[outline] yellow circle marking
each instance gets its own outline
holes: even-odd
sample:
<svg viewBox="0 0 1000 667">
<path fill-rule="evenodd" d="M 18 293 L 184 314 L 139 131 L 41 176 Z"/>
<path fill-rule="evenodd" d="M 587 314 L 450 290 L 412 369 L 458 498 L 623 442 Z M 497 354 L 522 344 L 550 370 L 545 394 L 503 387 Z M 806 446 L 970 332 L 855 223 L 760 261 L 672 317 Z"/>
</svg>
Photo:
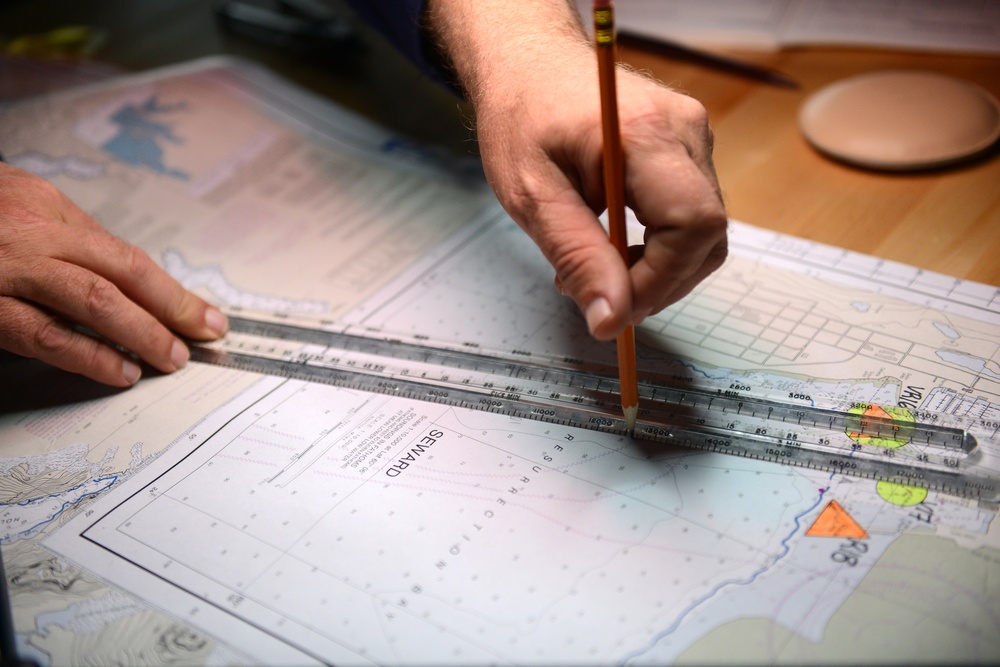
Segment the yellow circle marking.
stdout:
<svg viewBox="0 0 1000 667">
<path fill-rule="evenodd" d="M 885 481 L 878 481 L 876 489 L 877 493 L 882 499 L 891 504 L 903 507 L 910 507 L 921 503 L 928 497 L 928 490 L 924 488 L 906 485 Z"/>
</svg>

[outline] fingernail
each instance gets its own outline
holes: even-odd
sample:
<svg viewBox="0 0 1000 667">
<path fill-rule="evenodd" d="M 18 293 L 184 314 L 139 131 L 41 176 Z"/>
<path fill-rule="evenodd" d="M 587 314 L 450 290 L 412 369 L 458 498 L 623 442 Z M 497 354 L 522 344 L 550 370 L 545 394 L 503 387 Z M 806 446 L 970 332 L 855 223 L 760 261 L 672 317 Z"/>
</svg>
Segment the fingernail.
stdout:
<svg viewBox="0 0 1000 667">
<path fill-rule="evenodd" d="M 189 358 L 189 352 L 186 346 L 176 339 L 173 343 L 171 353 L 171 361 L 177 370 L 178 369 L 184 366 L 187 362 Z"/>
<path fill-rule="evenodd" d="M 205 313 L 205 326 L 219 337 L 223 336 L 228 330 L 228 320 L 224 314 L 218 309 L 214 307 L 209 307 Z"/>
<path fill-rule="evenodd" d="M 139 366 L 127 357 L 123 359 L 122 366 L 122 376 L 129 385 L 135 384 L 141 376 L 141 370 Z"/>
<path fill-rule="evenodd" d="M 609 318 L 612 314 L 612 310 L 609 303 L 605 297 L 598 297 L 591 302 L 587 307 L 585 313 L 585 318 L 587 322 L 590 333 L 594 335 L 599 326 Z"/>
</svg>

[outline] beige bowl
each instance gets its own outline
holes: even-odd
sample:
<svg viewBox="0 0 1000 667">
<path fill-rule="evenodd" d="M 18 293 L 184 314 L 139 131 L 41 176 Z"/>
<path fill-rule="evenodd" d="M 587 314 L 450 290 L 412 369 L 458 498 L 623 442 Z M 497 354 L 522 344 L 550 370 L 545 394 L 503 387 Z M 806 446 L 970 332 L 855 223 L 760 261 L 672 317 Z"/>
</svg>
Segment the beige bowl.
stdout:
<svg viewBox="0 0 1000 667">
<path fill-rule="evenodd" d="M 800 110 L 799 123 L 804 136 L 817 150 L 833 158 L 862 167 L 886 170 L 912 170 L 943 166 L 974 157 L 989 148 L 1000 136 L 1000 103 L 988 92 L 973 83 L 931 72 L 901 70 L 874 72 L 852 77 L 830 85 L 811 95 Z"/>
</svg>

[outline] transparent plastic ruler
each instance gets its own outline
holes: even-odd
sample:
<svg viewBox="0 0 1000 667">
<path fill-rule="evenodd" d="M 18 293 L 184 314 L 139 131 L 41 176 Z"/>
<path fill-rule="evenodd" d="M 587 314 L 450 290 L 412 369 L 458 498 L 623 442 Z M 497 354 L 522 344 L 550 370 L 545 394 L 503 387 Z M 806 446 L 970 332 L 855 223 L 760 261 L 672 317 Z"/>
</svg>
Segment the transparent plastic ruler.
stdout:
<svg viewBox="0 0 1000 667">
<path fill-rule="evenodd" d="M 1000 468 L 998 424 L 960 420 L 947 415 L 868 404 L 850 404 L 833 409 L 816 407 L 808 400 L 775 400 L 746 394 L 741 388 L 677 386 L 640 377 L 640 410 L 632 437 L 671 446 L 694 448 L 924 488 L 989 502 L 1000 500 Z M 474 345 L 444 346 L 416 337 L 404 339 L 365 329 L 324 323 L 319 329 L 282 321 L 281 315 L 256 320 L 237 315 L 230 318 L 231 332 L 221 341 L 194 344 L 191 357 L 194 361 L 310 381 L 615 433 L 625 433 L 627 428 L 620 407 L 616 369 L 591 365 L 575 359 L 538 359 L 527 351 L 495 355 Z"/>
</svg>

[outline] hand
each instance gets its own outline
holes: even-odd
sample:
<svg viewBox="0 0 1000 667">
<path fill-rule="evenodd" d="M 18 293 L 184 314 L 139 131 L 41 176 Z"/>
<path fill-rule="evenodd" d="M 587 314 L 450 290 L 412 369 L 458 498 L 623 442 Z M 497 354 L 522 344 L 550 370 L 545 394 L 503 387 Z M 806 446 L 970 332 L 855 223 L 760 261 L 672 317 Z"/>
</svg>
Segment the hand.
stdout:
<svg viewBox="0 0 1000 667">
<path fill-rule="evenodd" d="M 537 244 L 556 270 L 556 285 L 577 302 L 594 337 L 610 340 L 629 324 L 637 324 L 685 296 L 704 278 L 721 266 L 727 254 L 727 219 L 711 158 L 712 140 L 704 108 L 691 98 L 669 90 L 641 76 L 621 69 L 618 74 L 619 110 L 626 171 L 626 200 L 645 229 L 643 245 L 630 248 L 631 267 L 626 267 L 595 216 L 605 208 L 600 111 L 595 68 L 581 65 L 561 69 L 559 76 L 515 97 L 513 106 L 504 102 L 495 107 L 487 95 L 478 108 L 479 132 L 485 169 L 491 184 L 504 207 Z"/>
<path fill-rule="evenodd" d="M 183 288 L 139 249 L 111 235 L 45 180 L 0 162 L 0 348 L 80 374 L 109 385 L 123 387 L 136 383 L 142 371 L 133 358 L 109 343 L 117 344 L 166 374 L 178 369 L 188 361 L 189 351 L 171 329 L 191 338 L 210 339 L 224 334 L 228 325 L 223 313 Z M 85 327 L 100 337 L 81 332 L 78 327 Z"/>
<path fill-rule="evenodd" d="M 703 105 L 635 73 L 618 68 L 617 85 L 625 168 L 626 201 L 645 228 L 644 245 L 630 249 L 631 266 L 623 262 L 596 218 L 604 209 L 601 116 L 596 57 L 571 3 L 554 0 L 429 0 L 427 27 L 458 76 L 475 108 L 478 136 L 487 178 L 505 209 L 533 239 L 556 270 L 556 286 L 575 300 L 586 318 L 591 333 L 599 339 L 612 339 L 623 329 L 679 300 L 722 264 L 727 254 L 727 219 L 711 157 L 712 137 Z"/>
</svg>

